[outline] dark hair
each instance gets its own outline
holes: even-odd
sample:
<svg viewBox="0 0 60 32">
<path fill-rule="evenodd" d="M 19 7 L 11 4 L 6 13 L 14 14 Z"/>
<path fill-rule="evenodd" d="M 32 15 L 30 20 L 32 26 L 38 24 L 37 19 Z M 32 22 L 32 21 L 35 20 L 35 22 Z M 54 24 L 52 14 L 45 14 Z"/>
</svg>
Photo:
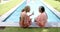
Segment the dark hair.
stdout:
<svg viewBox="0 0 60 32">
<path fill-rule="evenodd" d="M 39 12 L 41 12 L 41 13 L 45 12 L 45 8 L 42 6 L 39 7 Z"/>
<path fill-rule="evenodd" d="M 24 10 L 26 9 L 22 9 L 22 12 L 26 11 Z"/>
</svg>

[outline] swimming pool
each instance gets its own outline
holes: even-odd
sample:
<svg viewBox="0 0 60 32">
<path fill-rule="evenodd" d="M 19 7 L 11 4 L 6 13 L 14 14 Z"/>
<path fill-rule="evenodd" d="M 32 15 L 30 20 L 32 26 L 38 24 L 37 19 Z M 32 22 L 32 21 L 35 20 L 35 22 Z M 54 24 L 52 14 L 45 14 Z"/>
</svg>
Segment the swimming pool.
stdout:
<svg viewBox="0 0 60 32">
<path fill-rule="evenodd" d="M 34 23 L 34 18 L 37 17 L 38 13 L 39 15 L 38 10 L 39 5 L 40 6 L 44 6 L 45 8 L 45 10 L 48 16 L 48 22 L 59 22 L 60 21 L 58 17 L 48 8 L 41 2 L 37 0 L 33 1 L 31 0 L 29 4 L 28 2 L 29 7 L 30 5 L 31 11 L 30 10 L 31 14 L 34 10 L 34 15 L 31 17 L 33 17 L 32 20 Z M 19 19 L 21 11 L 26 5 L 26 2 L 24 3 L 17 8 L 9 17 L 4 20 L 4 22 L 19 22 Z"/>
</svg>

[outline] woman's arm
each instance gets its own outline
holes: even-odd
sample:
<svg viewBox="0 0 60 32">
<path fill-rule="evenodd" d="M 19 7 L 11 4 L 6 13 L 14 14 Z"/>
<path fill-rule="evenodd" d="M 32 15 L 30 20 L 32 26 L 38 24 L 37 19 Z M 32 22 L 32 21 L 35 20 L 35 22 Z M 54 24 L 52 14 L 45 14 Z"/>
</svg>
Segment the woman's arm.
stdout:
<svg viewBox="0 0 60 32">
<path fill-rule="evenodd" d="M 34 13 L 30 14 L 32 15 L 28 15 L 30 16 L 34 15 Z"/>
</svg>

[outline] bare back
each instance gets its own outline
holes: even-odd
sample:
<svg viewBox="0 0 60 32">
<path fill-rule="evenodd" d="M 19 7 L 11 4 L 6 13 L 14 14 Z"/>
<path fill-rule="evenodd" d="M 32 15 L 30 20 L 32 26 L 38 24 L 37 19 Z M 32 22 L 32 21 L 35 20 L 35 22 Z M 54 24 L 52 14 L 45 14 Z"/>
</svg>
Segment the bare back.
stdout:
<svg viewBox="0 0 60 32">
<path fill-rule="evenodd" d="M 26 27 L 30 25 L 30 21 L 31 21 L 29 17 L 30 16 L 26 16 L 28 15 L 24 12 L 22 12 L 21 16 L 21 20 L 20 23 L 21 21 L 20 25 L 24 27 Z"/>
</svg>

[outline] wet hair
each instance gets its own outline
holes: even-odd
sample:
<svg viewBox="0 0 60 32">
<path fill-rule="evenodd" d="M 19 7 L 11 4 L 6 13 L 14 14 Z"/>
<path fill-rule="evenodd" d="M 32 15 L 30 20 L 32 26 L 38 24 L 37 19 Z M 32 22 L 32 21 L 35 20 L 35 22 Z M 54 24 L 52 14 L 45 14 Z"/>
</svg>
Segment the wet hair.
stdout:
<svg viewBox="0 0 60 32">
<path fill-rule="evenodd" d="M 26 6 L 25 9 L 26 12 L 29 12 L 30 10 L 30 6 Z"/>
<path fill-rule="evenodd" d="M 42 6 L 39 7 L 39 12 L 41 12 L 41 13 L 45 12 L 45 8 Z"/>
</svg>

